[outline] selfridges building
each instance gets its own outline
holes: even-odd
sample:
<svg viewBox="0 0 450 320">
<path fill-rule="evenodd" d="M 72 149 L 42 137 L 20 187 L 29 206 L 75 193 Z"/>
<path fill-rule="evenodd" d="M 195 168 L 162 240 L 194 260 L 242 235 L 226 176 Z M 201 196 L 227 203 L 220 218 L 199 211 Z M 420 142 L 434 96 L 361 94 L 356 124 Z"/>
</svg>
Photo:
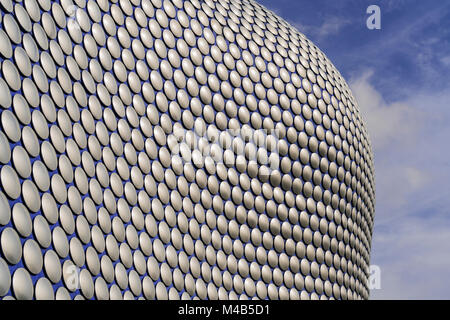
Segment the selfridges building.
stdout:
<svg viewBox="0 0 450 320">
<path fill-rule="evenodd" d="M 252 0 L 129 0 L 111 1 L 59 0 L 25 0 L 21 2 L 2 0 L 0 26 L 0 297 L 6 299 L 368 299 L 368 282 L 375 199 L 373 157 L 367 131 L 349 86 L 325 55 L 306 37 L 279 17 Z"/>
</svg>

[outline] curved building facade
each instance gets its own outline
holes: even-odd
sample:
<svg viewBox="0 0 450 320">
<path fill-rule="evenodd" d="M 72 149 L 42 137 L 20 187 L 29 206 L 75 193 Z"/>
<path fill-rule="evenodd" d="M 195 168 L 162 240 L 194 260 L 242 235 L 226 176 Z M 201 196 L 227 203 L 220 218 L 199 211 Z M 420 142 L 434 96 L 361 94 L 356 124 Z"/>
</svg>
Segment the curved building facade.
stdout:
<svg viewBox="0 0 450 320">
<path fill-rule="evenodd" d="M 371 145 L 356 102 L 343 77 L 315 45 L 285 21 L 252 0 L 112 0 L 26 0 L 22 2 L 0 1 L 0 298 L 8 299 L 368 299 L 368 280 L 374 212 L 374 175 Z"/>
</svg>

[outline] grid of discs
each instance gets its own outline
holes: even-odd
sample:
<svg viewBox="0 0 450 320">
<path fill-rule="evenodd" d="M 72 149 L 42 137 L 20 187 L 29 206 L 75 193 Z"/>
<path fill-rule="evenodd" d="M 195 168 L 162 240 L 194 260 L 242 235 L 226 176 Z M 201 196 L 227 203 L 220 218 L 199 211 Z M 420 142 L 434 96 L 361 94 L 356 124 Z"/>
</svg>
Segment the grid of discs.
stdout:
<svg viewBox="0 0 450 320">
<path fill-rule="evenodd" d="M 20 2 L 0 0 L 0 298 L 10 299 L 368 299 L 368 272 L 374 211 L 374 171 L 370 141 L 354 99 L 345 81 L 324 54 L 294 27 L 251 0 L 111 0 L 27 0 Z M 198 128 L 222 133 L 230 129 L 278 130 L 279 169 L 267 173 L 266 166 L 226 150 L 227 163 L 181 161 L 172 155 L 172 132 Z"/>
</svg>

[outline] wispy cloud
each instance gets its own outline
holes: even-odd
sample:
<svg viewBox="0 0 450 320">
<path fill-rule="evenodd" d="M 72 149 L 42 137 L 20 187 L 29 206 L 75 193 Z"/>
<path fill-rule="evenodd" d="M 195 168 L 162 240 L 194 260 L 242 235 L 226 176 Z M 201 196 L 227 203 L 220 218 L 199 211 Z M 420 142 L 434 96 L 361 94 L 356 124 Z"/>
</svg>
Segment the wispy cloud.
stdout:
<svg viewBox="0 0 450 320">
<path fill-rule="evenodd" d="M 450 298 L 447 287 L 450 283 L 450 255 L 443 253 L 450 251 L 450 191 L 450 176 L 448 160 L 450 153 L 445 146 L 450 130 L 445 124 L 450 120 L 450 111 L 448 107 L 450 99 L 450 92 L 439 93 L 431 92 L 412 92 L 408 99 L 391 103 L 387 103 L 373 85 L 373 71 L 366 71 L 361 76 L 350 81 L 351 87 L 368 127 L 374 149 L 377 194 L 375 225 L 372 250 L 372 264 L 380 265 L 382 272 L 382 289 L 372 291 L 372 298 L 396 299 L 415 298 Z"/>
<path fill-rule="evenodd" d="M 351 85 L 356 99 L 358 100 L 363 117 L 366 121 L 370 129 L 369 130 L 375 152 L 382 151 L 397 144 L 406 144 L 410 145 L 415 143 L 417 136 L 422 128 L 424 117 L 424 112 L 420 109 L 411 107 L 408 103 L 404 101 L 388 104 L 381 95 L 370 82 L 374 74 L 373 70 L 367 70 L 358 78 L 351 81 Z"/>
<path fill-rule="evenodd" d="M 445 212 L 437 211 L 426 217 L 410 216 L 394 224 L 379 226 L 376 236 L 374 246 L 378 248 L 376 255 L 371 260 L 381 266 L 381 290 L 372 290 L 371 299 L 449 299 L 448 289 L 450 285 L 450 257 L 449 253 L 450 233 L 450 227 L 449 220 Z"/>
<path fill-rule="evenodd" d="M 446 56 L 445 56 L 440 59 L 440 60 L 445 66 L 450 67 L 450 55 Z"/>
<path fill-rule="evenodd" d="M 316 31 L 319 37 L 325 37 L 327 36 L 336 34 L 340 32 L 342 28 L 351 23 L 351 20 L 346 18 L 338 17 L 329 17 Z"/>
<path fill-rule="evenodd" d="M 325 20 L 321 25 L 317 26 L 310 25 L 306 25 L 299 23 L 294 24 L 297 29 L 301 32 L 306 34 L 311 37 L 319 40 L 323 40 L 329 36 L 337 34 L 347 25 L 351 24 L 351 20 L 347 18 L 335 16 L 328 16 Z"/>
</svg>

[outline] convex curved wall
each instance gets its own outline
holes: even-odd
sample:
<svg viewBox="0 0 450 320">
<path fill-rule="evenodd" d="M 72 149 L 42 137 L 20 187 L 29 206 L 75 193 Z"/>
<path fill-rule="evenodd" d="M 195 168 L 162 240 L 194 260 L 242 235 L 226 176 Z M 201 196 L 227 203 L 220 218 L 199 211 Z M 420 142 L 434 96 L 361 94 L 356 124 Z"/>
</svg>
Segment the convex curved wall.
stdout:
<svg viewBox="0 0 450 320">
<path fill-rule="evenodd" d="M 313 43 L 282 19 L 255 2 L 243 0 L 166 0 L 74 1 L 27 0 L 19 2 L 1 0 L 0 11 L 0 297 L 22 299 L 156 299 L 353 299 L 368 298 L 368 270 L 374 212 L 374 175 L 371 145 L 355 100 L 340 73 Z"/>
</svg>

